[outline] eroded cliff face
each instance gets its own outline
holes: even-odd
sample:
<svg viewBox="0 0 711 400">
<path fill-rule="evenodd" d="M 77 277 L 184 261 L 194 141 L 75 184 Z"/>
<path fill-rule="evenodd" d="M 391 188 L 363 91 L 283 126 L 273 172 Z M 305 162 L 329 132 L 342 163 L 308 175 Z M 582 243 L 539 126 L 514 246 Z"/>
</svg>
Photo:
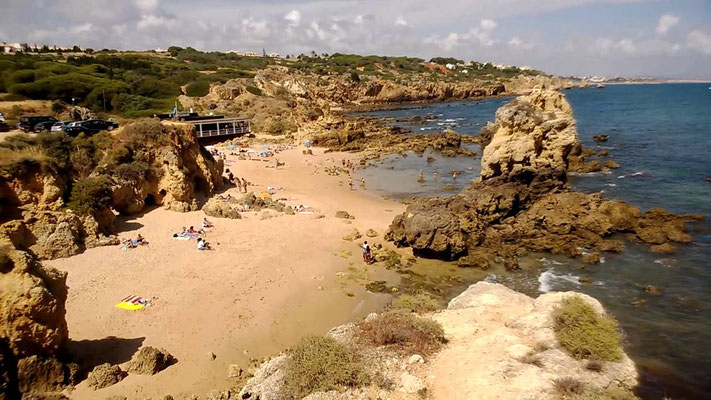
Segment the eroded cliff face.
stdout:
<svg viewBox="0 0 711 400">
<path fill-rule="evenodd" d="M 480 260 L 502 257 L 508 268 L 518 269 L 517 258 L 531 251 L 542 251 L 577 256 L 586 251 L 622 251 L 624 243 L 609 237 L 616 233 L 629 233 L 631 238 L 650 244 L 691 241 L 684 222 L 697 220 L 703 217 L 673 215 L 662 210 L 652 210 L 643 214 L 635 207 L 623 202 L 605 200 L 600 194 L 585 194 L 570 192 L 565 174 L 572 169 L 588 168 L 582 158 L 571 108 L 561 93 L 545 90 L 535 90 L 529 95 L 520 97 L 496 111 L 496 122 L 486 130 L 492 135 L 483 152 L 481 177 L 457 195 L 442 199 L 421 199 L 410 204 L 405 212 L 394 219 L 386 237 L 400 246 L 410 246 L 416 254 L 452 260 L 467 256 L 463 263 L 481 264 Z"/>
<path fill-rule="evenodd" d="M 59 165 L 53 162 L 29 162 L 0 168 L 0 233 L 6 236 L 16 248 L 29 251 L 41 259 L 51 259 L 79 254 L 88 248 L 114 243 L 116 213 L 129 214 L 140 212 L 148 205 L 161 205 L 170 210 L 184 212 L 198 209 L 195 193 L 202 192 L 209 196 L 222 186 L 223 161 L 215 159 L 198 144 L 192 126 L 180 124 L 162 124 L 156 121 L 139 121 L 110 134 L 105 133 L 90 139 L 58 139 L 65 147 L 61 154 L 64 161 Z"/>
<path fill-rule="evenodd" d="M 0 232 L 0 377 L 0 388 L 7 399 L 18 398 L 20 393 L 32 393 L 39 394 L 47 392 L 61 391 L 65 386 L 74 383 L 76 376 L 76 366 L 62 363 L 56 357 L 68 337 L 67 324 L 65 318 L 65 303 L 67 296 L 66 273 L 43 265 L 39 262 L 30 253 L 16 249 L 8 238 Z"/>
</svg>

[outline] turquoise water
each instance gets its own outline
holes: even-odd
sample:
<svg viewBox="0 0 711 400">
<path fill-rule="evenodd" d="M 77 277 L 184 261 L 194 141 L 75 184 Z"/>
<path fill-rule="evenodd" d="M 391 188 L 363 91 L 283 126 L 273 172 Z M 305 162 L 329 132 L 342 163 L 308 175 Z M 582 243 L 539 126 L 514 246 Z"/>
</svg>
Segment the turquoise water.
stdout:
<svg viewBox="0 0 711 400">
<path fill-rule="evenodd" d="M 629 243 L 623 254 L 606 254 L 604 264 L 584 267 L 577 260 L 541 255 L 531 267 L 519 273 L 493 275 L 488 278 L 532 295 L 549 290 L 576 290 L 595 296 L 616 316 L 625 334 L 625 348 L 639 366 L 642 379 L 639 393 L 643 398 L 660 399 L 667 395 L 676 398 L 711 398 L 711 234 L 706 223 L 691 225 L 694 243 L 680 246 L 680 251 L 671 255 L 652 254 L 646 247 Z M 620 168 L 607 174 L 589 174 L 570 177 L 573 188 L 585 192 L 603 192 L 607 198 L 624 200 L 645 210 L 659 206 L 673 212 L 703 214 L 711 218 L 711 184 L 705 180 L 711 175 L 711 84 L 665 84 L 661 85 L 614 85 L 601 89 L 573 90 L 565 92 L 574 109 L 580 139 L 584 146 L 598 150 L 607 149 Z M 380 163 L 358 173 L 367 180 L 369 189 L 388 197 L 441 196 L 453 193 L 442 189 L 444 185 L 453 185 L 460 189 L 479 173 L 480 158 L 445 158 L 432 154 L 433 160 L 411 154 L 406 157 L 390 156 Z M 480 102 L 460 102 L 367 113 L 378 117 L 398 119 L 405 117 L 433 115 L 437 117 L 422 124 L 388 121 L 422 133 L 435 132 L 447 127 L 464 134 L 477 134 L 486 121 L 494 120 L 494 110 L 511 99 L 491 99 Z M 641 288 L 651 284 L 662 289 L 661 296 L 647 295 Z M 591 137 L 597 133 L 609 134 L 609 142 L 597 143 Z M 465 171 L 456 179 L 451 179 L 448 173 L 453 169 Z M 582 276 L 590 277 L 591 284 L 580 284 L 577 279 Z M 426 179 L 423 184 L 416 181 L 421 168 Z M 636 300 L 647 300 L 644 306 L 631 305 Z M 438 171 L 439 180 L 435 181 L 433 171 Z"/>
</svg>

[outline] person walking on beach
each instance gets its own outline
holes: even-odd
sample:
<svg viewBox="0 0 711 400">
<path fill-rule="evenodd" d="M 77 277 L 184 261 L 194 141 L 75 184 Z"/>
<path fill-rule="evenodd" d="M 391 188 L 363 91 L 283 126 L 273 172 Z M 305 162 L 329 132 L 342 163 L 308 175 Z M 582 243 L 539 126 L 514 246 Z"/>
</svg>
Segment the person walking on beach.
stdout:
<svg viewBox="0 0 711 400">
<path fill-rule="evenodd" d="M 244 193 L 247 193 L 248 189 L 248 183 L 245 178 L 242 178 L 242 185 L 244 189 Z"/>
<path fill-rule="evenodd" d="M 425 181 L 422 168 L 421 170 L 420 168 L 419 173 L 418 182 L 420 183 L 424 183 Z"/>
<path fill-rule="evenodd" d="M 350 190 L 353 190 L 353 183 L 352 178 L 349 174 L 348 181 L 348 183 Z"/>
<path fill-rule="evenodd" d="M 365 263 L 369 265 L 372 263 L 371 256 L 371 249 L 367 241 L 364 241 L 364 243 L 362 247 L 363 249 L 363 258 Z"/>
</svg>

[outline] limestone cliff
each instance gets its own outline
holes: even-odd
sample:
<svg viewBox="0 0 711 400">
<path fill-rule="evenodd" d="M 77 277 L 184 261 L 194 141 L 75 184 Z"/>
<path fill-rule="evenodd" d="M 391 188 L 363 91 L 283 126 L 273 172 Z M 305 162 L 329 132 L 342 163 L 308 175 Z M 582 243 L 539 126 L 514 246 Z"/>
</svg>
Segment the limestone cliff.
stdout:
<svg viewBox="0 0 711 400">
<path fill-rule="evenodd" d="M 65 318 L 65 303 L 67 295 L 66 273 L 44 266 L 29 253 L 16 249 L 5 235 L 0 234 L 0 374 L 0 390 L 9 400 L 22 393 L 38 393 L 60 391 L 66 385 L 74 383 L 76 372 L 76 366 L 63 364 L 55 358 L 68 336 L 67 324 Z"/>
<path fill-rule="evenodd" d="M 114 243 L 116 213 L 129 214 L 140 212 L 148 205 L 161 205 L 168 209 L 184 212 L 198 209 L 196 194 L 200 192 L 210 195 L 222 186 L 223 161 L 216 160 L 198 144 L 192 126 L 180 124 L 162 124 L 156 121 L 138 121 L 111 133 L 103 133 L 90 138 L 83 137 L 73 138 L 60 134 L 39 135 L 36 143 L 19 140 L 17 145 L 11 141 L 10 153 L 17 161 L 11 159 L 0 164 L 0 231 L 19 249 L 28 250 L 41 259 L 50 259 L 69 256 L 83 252 L 87 248 Z M 34 154 L 31 146 L 41 149 L 44 154 L 35 160 L 31 158 Z"/>
<path fill-rule="evenodd" d="M 448 342 L 439 353 L 424 356 L 395 350 L 389 346 L 370 347 L 360 339 L 359 324 L 350 324 L 334 328 L 327 334 L 344 344 L 356 348 L 366 366 L 367 371 L 377 377 L 370 384 L 341 391 L 317 392 L 306 396 L 308 400 L 385 399 L 419 399 L 426 394 L 428 398 L 454 400 L 494 398 L 503 399 L 558 399 L 562 397 L 555 382 L 565 380 L 574 381 L 579 387 L 580 395 L 586 394 L 594 398 L 604 398 L 605 393 L 625 394 L 625 398 L 632 398 L 631 391 L 637 384 L 637 373 L 633 361 L 623 352 L 620 361 L 601 362 L 598 372 L 587 368 L 587 361 L 574 359 L 559 343 L 554 330 L 553 310 L 559 306 L 564 298 L 579 297 L 599 314 L 606 314 L 598 301 L 586 295 L 572 292 L 544 294 L 535 299 L 509 289 L 499 284 L 480 282 L 473 285 L 450 302 L 448 308 L 425 316 L 441 324 Z M 259 398 L 263 400 L 284 399 L 285 372 L 291 355 L 287 352 L 264 363 L 239 392 L 240 398 Z M 220 392 L 235 395 L 237 388 Z M 379 318 L 376 314 L 371 314 L 365 321 Z"/>
<path fill-rule="evenodd" d="M 518 269 L 517 258 L 531 251 L 546 251 L 574 256 L 581 255 L 583 251 L 621 251 L 625 243 L 608 238 L 615 233 L 630 233 L 634 239 L 653 244 L 672 242 L 688 242 L 692 239 L 686 232 L 685 222 L 702 218 L 698 216 L 676 216 L 661 210 L 652 210 L 642 215 L 637 208 L 623 202 L 608 201 L 597 194 L 570 193 L 566 173 L 571 170 L 571 160 L 577 169 L 584 166 L 571 109 L 563 95 L 557 92 L 539 90 L 517 99 L 499 109 L 496 114 L 496 123 L 487 130 L 492 135 L 484 150 L 481 177 L 457 195 L 441 199 L 419 199 L 410 204 L 405 212 L 394 219 L 385 237 L 400 246 L 410 246 L 417 254 L 452 260 L 468 255 L 466 262 L 478 264 L 477 259 L 493 259 L 495 255 L 504 258 L 507 268 Z"/>
</svg>

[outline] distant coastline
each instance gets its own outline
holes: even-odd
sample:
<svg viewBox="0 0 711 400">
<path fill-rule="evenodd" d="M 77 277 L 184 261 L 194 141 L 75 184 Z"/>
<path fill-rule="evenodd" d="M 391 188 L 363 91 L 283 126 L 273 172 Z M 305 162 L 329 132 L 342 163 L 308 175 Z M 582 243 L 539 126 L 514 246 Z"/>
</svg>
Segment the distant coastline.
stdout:
<svg viewBox="0 0 711 400">
<path fill-rule="evenodd" d="M 685 83 L 711 83 L 711 80 L 680 79 L 658 79 L 642 80 L 640 79 L 636 80 L 617 81 L 588 82 L 591 86 L 599 84 L 608 85 L 635 84 L 662 84 Z"/>
</svg>

